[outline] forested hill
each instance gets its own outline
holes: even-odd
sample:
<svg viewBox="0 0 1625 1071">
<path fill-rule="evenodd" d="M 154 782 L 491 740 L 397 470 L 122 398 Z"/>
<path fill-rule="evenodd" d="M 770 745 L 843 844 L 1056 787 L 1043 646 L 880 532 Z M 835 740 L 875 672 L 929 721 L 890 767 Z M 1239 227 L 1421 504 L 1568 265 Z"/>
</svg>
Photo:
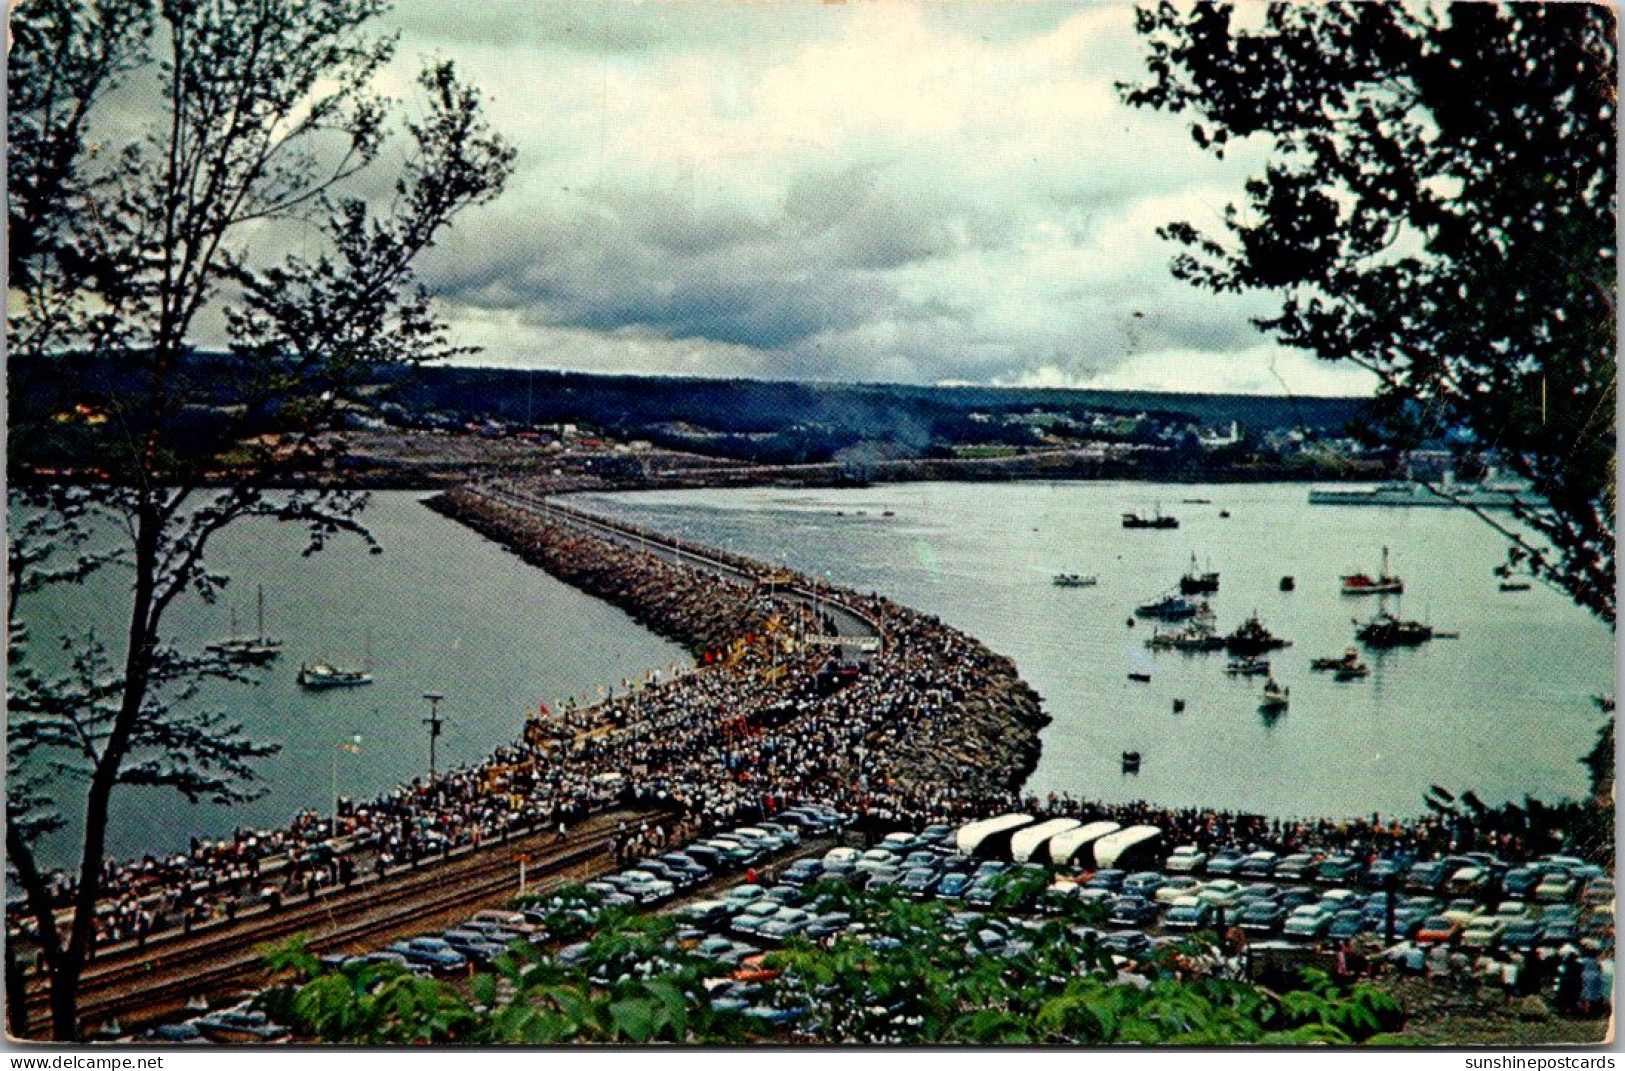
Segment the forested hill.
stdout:
<svg viewBox="0 0 1625 1071">
<path fill-rule="evenodd" d="M 390 398 L 412 413 L 443 412 L 471 419 L 493 419 L 527 424 L 577 422 L 626 431 L 681 422 L 733 434 L 778 433 L 797 426 L 821 426 L 879 439 L 931 441 L 935 424 L 967 419 L 974 413 L 1001 415 L 1038 410 L 1066 415 L 1111 412 L 1183 418 L 1217 428 L 1236 420 L 1253 432 L 1293 426 L 1336 435 L 1358 416 L 1367 401 L 1356 398 L 1300 398 L 1094 390 L 778 382 L 735 379 L 695 379 L 470 368 L 424 368 L 396 382 Z"/>
</svg>

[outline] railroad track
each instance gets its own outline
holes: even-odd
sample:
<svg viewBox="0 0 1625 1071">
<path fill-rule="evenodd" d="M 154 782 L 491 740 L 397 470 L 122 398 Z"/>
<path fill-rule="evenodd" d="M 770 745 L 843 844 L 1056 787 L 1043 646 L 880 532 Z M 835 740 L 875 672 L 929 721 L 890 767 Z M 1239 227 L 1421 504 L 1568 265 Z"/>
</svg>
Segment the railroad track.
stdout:
<svg viewBox="0 0 1625 1071">
<path fill-rule="evenodd" d="M 414 927 L 435 917 L 460 911 L 518 888 L 518 858 L 542 846 L 525 838 L 491 850 L 478 851 L 450 864 L 427 868 L 405 880 L 372 886 L 247 922 L 162 955 L 135 949 L 99 970 L 87 971 L 81 992 L 80 1018 L 86 1032 L 99 1024 L 153 1017 L 183 1004 L 187 999 L 250 979 L 260 965 L 259 946 L 303 932 L 310 933 L 308 948 L 317 954 L 349 948 Z M 613 825 L 607 825 L 529 864 L 529 876 L 542 881 L 603 862 L 614 835 Z M 29 1035 L 48 1028 L 48 994 L 42 987 L 28 994 Z M 313 928 L 325 924 L 330 928 L 311 934 Z"/>
</svg>

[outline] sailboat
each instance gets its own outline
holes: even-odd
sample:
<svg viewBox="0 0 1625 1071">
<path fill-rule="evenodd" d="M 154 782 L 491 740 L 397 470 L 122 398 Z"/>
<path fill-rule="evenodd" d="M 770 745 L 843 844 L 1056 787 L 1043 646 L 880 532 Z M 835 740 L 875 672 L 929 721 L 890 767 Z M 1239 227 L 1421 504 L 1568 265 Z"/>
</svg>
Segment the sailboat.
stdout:
<svg viewBox="0 0 1625 1071">
<path fill-rule="evenodd" d="M 206 645 L 206 650 L 232 661 L 256 665 L 262 665 L 274 660 L 281 654 L 282 641 L 266 635 L 264 623 L 264 603 L 263 584 L 257 587 L 257 630 L 255 636 L 249 637 L 238 635 L 234 609 L 231 613 L 231 635 L 226 639 Z"/>
</svg>

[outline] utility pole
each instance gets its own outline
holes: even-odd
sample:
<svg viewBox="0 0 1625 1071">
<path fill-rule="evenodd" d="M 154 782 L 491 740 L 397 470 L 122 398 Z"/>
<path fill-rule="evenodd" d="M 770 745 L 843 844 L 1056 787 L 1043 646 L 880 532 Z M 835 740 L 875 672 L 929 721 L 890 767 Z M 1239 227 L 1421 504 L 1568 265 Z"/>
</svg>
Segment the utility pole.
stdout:
<svg viewBox="0 0 1625 1071">
<path fill-rule="evenodd" d="M 429 728 L 429 779 L 431 783 L 436 777 L 436 742 L 443 729 L 444 721 L 438 714 L 438 707 L 444 696 L 439 693 L 423 693 L 423 698 L 427 699 L 431 706 L 431 715 L 422 721 Z"/>
</svg>

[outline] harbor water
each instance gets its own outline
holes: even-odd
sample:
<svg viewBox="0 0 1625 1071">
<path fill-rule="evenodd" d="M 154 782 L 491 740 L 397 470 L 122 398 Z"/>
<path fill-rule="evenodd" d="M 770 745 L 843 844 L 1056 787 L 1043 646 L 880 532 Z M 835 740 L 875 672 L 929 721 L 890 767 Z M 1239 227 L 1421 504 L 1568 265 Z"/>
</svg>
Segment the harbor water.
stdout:
<svg viewBox="0 0 1625 1071">
<path fill-rule="evenodd" d="M 1419 813 L 1430 783 L 1491 800 L 1578 797 L 1588 786 L 1578 758 L 1592 747 L 1600 720 L 1590 697 L 1614 690 L 1614 645 L 1609 631 L 1554 590 L 1501 593 L 1491 571 L 1505 556 L 1500 538 L 1475 517 L 1450 510 L 1308 506 L 1303 485 L 1188 486 L 1073 483 L 916 484 L 833 491 L 767 489 L 576 496 L 578 505 L 892 598 L 941 618 L 1015 659 L 1053 718 L 1029 789 L 1092 798 L 1247 810 L 1285 816 Z M 108 848 L 118 858 L 183 848 L 189 839 L 286 824 L 301 809 L 329 813 L 335 794 L 368 798 L 426 773 L 428 692 L 442 693 L 446 728 L 437 752 L 441 768 L 476 761 L 515 738 L 536 704 L 595 699 L 625 679 L 686 661 L 684 651 L 651 635 L 622 612 L 573 590 L 403 493 L 377 494 L 365 517 L 386 553 L 344 539 L 305 559 L 296 528 L 256 522 L 226 532 L 210 561 L 233 581 L 222 603 L 178 605 L 169 632 L 195 646 L 229 633 L 228 607 L 235 607 L 239 632 L 253 632 L 256 585 L 264 585 L 268 628 L 285 650 L 252 684 L 211 683 L 195 701 L 224 712 L 282 751 L 259 762 L 266 794 L 231 808 L 189 804 L 166 790 L 121 789 Z M 1224 632 L 1254 612 L 1294 646 L 1269 655 L 1292 703 L 1276 718 L 1259 713 L 1261 680 L 1227 676 L 1224 656 L 1148 651 L 1153 622 L 1127 623 L 1135 606 L 1174 587 L 1192 557 L 1222 575 L 1212 603 Z M 1308 669 L 1311 658 L 1341 654 L 1378 601 L 1338 594 L 1340 573 L 1377 570 L 1384 545 L 1408 592 L 1393 608 L 1461 636 L 1367 657 L 1372 675 L 1344 683 Z M 111 573 L 25 604 L 34 667 L 51 668 L 55 636 L 77 622 L 118 620 L 125 580 Z M 371 667 L 377 683 L 357 689 L 305 690 L 295 682 L 301 661 Z M 1119 515 L 1157 507 L 1180 518 L 1177 531 L 1124 531 Z M 1098 575 L 1094 587 L 1055 587 L 1051 578 L 1060 572 Z M 62 835 L 45 852 L 48 863 L 66 862 Z M 1139 771 L 1125 774 L 1119 756 L 1139 751 Z"/>
<path fill-rule="evenodd" d="M 1430 784 L 1474 792 L 1487 801 L 1584 796 L 1589 784 L 1578 759 L 1592 748 L 1601 721 L 1591 697 L 1614 691 L 1616 650 L 1609 630 L 1554 589 L 1502 593 L 1491 570 L 1505 559 L 1505 543 L 1481 520 L 1457 510 L 1308 506 L 1305 485 L 1160 485 L 1126 482 L 885 485 L 861 489 L 650 492 L 577 498 L 589 508 L 887 596 L 940 617 L 1014 659 L 1053 717 L 1029 790 L 1093 798 L 1246 810 L 1282 816 L 1415 815 Z M 1224 633 L 1255 612 L 1292 647 L 1269 654 L 1277 680 L 1291 689 L 1290 707 L 1275 717 L 1259 712 L 1262 679 L 1228 676 L 1223 653 L 1195 655 L 1147 650 L 1154 621 L 1127 623 L 1135 606 L 1175 587 L 1195 555 L 1200 568 L 1221 573 L 1221 589 L 1210 599 Z M 1354 622 L 1377 611 L 1377 598 L 1340 595 L 1340 574 L 1378 571 L 1384 545 L 1407 593 L 1382 605 L 1460 637 L 1364 656 L 1373 671 L 1364 680 L 1342 681 L 1309 670 L 1311 658 L 1339 655 L 1354 643 Z M 1159 507 L 1181 521 L 1177 530 L 1123 530 L 1120 514 Z M 1055 587 L 1057 573 L 1096 574 L 1096 587 Z M 1137 773 L 1125 773 L 1119 758 L 1129 749 L 1142 755 Z M 1294 576 L 1295 591 L 1280 591 L 1282 576 Z"/>
<path fill-rule="evenodd" d="M 264 585 L 268 633 L 284 641 L 282 657 L 254 674 L 256 685 L 215 682 L 194 701 L 240 721 L 251 738 L 280 745 L 280 752 L 257 763 L 266 793 L 252 802 L 228 807 L 190 804 L 170 791 L 128 788 L 116 792 L 108 852 L 119 858 L 186 848 L 190 836 L 218 837 L 236 830 L 284 826 L 302 809 L 331 813 L 334 794 L 366 799 L 425 775 L 429 766 L 426 692 L 441 693 L 445 726 L 436 748 L 439 769 L 478 761 L 518 737 L 527 712 L 571 698 L 590 702 L 623 680 L 689 660 L 684 650 L 649 633 L 624 613 L 563 584 L 488 540 L 420 505 L 421 494 L 375 493 L 363 519 L 385 550 L 371 556 L 359 539 L 335 539 L 320 553 L 302 558 L 303 534 L 296 526 L 247 521 L 221 535 L 209 563 L 232 578 L 227 593 L 214 607 L 194 600 L 177 604 L 167 634 L 194 648 L 229 634 L 232 606 L 242 634 L 255 631 L 255 586 Z M 128 605 L 127 574 L 107 572 L 80 588 L 60 588 L 23 605 L 33 642 L 26 658 L 42 671 L 53 664 L 53 639 L 65 629 L 102 620 L 104 640 Z M 302 661 L 371 668 L 376 682 L 364 687 L 309 691 L 296 683 Z M 53 865 L 65 862 L 66 836 L 57 836 L 43 854 Z"/>
</svg>

